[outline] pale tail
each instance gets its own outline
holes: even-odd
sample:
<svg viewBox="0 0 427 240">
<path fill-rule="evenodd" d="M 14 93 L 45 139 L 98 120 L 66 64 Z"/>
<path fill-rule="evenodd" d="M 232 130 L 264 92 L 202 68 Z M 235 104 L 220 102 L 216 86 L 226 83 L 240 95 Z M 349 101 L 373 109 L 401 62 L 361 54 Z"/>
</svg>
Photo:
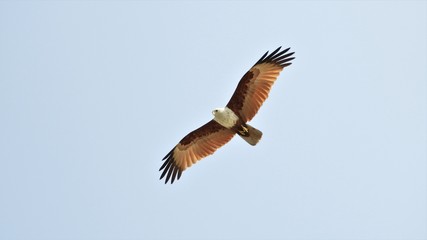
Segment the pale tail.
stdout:
<svg viewBox="0 0 427 240">
<path fill-rule="evenodd" d="M 251 145 L 255 146 L 258 143 L 262 136 L 262 132 L 259 130 L 253 127 L 248 124 L 246 124 L 248 129 L 249 134 L 247 136 L 243 136 L 239 134 L 243 139 Z"/>
</svg>

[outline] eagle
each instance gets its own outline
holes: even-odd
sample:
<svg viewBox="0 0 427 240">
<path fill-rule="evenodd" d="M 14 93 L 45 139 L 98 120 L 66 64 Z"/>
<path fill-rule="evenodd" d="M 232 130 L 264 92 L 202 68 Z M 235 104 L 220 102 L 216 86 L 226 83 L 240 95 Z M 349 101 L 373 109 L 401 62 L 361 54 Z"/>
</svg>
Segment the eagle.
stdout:
<svg viewBox="0 0 427 240">
<path fill-rule="evenodd" d="M 243 138 L 246 142 L 253 146 L 257 144 L 262 136 L 262 132 L 247 123 L 254 117 L 267 97 L 272 86 L 283 69 L 291 64 L 292 56 L 295 52 L 289 52 L 290 48 L 280 51 L 280 47 L 270 53 L 267 51 L 243 76 L 237 86 L 231 98 L 225 107 L 221 108 L 217 108 L 212 111 L 214 118 L 204 125 L 188 134 L 161 160 L 165 161 L 158 171 L 163 171 L 160 177 L 161 181 L 166 175 L 165 184 L 171 179 L 171 184 L 176 180 L 180 179 L 182 172 L 198 161 L 212 154 L 218 149 L 230 141 L 236 134 Z"/>
</svg>

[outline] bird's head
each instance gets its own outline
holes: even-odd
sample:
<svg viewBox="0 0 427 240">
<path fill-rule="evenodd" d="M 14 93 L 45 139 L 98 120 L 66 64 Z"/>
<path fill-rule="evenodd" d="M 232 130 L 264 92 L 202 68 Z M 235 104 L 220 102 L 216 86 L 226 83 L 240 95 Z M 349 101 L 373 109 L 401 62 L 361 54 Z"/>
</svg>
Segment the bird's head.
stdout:
<svg viewBox="0 0 427 240">
<path fill-rule="evenodd" d="M 215 108 L 212 112 L 213 115 L 216 116 L 216 114 L 220 113 L 224 111 L 224 108 Z"/>
</svg>

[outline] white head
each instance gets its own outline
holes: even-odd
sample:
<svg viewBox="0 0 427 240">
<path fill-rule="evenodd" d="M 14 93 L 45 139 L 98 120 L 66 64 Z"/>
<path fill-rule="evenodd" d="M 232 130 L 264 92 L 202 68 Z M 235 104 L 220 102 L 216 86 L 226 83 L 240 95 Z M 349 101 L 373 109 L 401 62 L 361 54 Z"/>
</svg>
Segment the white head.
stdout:
<svg viewBox="0 0 427 240">
<path fill-rule="evenodd" d="M 215 108 L 212 112 L 213 115 L 216 116 L 217 116 L 218 113 L 223 113 L 224 112 L 224 108 Z"/>
</svg>

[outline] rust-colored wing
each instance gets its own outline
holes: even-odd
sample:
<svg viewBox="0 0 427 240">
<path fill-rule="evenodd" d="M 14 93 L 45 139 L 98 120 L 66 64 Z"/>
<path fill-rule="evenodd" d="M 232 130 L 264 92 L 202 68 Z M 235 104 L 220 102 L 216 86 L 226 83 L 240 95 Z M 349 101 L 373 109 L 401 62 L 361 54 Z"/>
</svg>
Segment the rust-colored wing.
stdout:
<svg viewBox="0 0 427 240">
<path fill-rule="evenodd" d="M 291 57 L 295 52 L 287 53 L 290 48 L 280 51 L 281 46 L 277 49 L 267 56 L 268 52 L 266 52 L 246 74 L 241 79 L 233 95 L 227 105 L 227 107 L 240 115 L 241 119 L 245 122 L 250 121 L 255 115 L 268 96 L 270 90 L 283 68 L 292 64 L 289 62 L 295 58 Z"/>
<path fill-rule="evenodd" d="M 214 153 L 219 148 L 231 140 L 235 133 L 232 131 L 222 126 L 215 121 L 212 120 L 199 128 L 193 131 L 184 137 L 162 160 L 166 160 L 159 170 L 159 171 L 163 170 L 160 179 L 166 176 L 165 184 L 171 179 L 171 183 L 173 183 L 175 179 L 179 179 L 183 171 L 199 160 Z"/>
</svg>

